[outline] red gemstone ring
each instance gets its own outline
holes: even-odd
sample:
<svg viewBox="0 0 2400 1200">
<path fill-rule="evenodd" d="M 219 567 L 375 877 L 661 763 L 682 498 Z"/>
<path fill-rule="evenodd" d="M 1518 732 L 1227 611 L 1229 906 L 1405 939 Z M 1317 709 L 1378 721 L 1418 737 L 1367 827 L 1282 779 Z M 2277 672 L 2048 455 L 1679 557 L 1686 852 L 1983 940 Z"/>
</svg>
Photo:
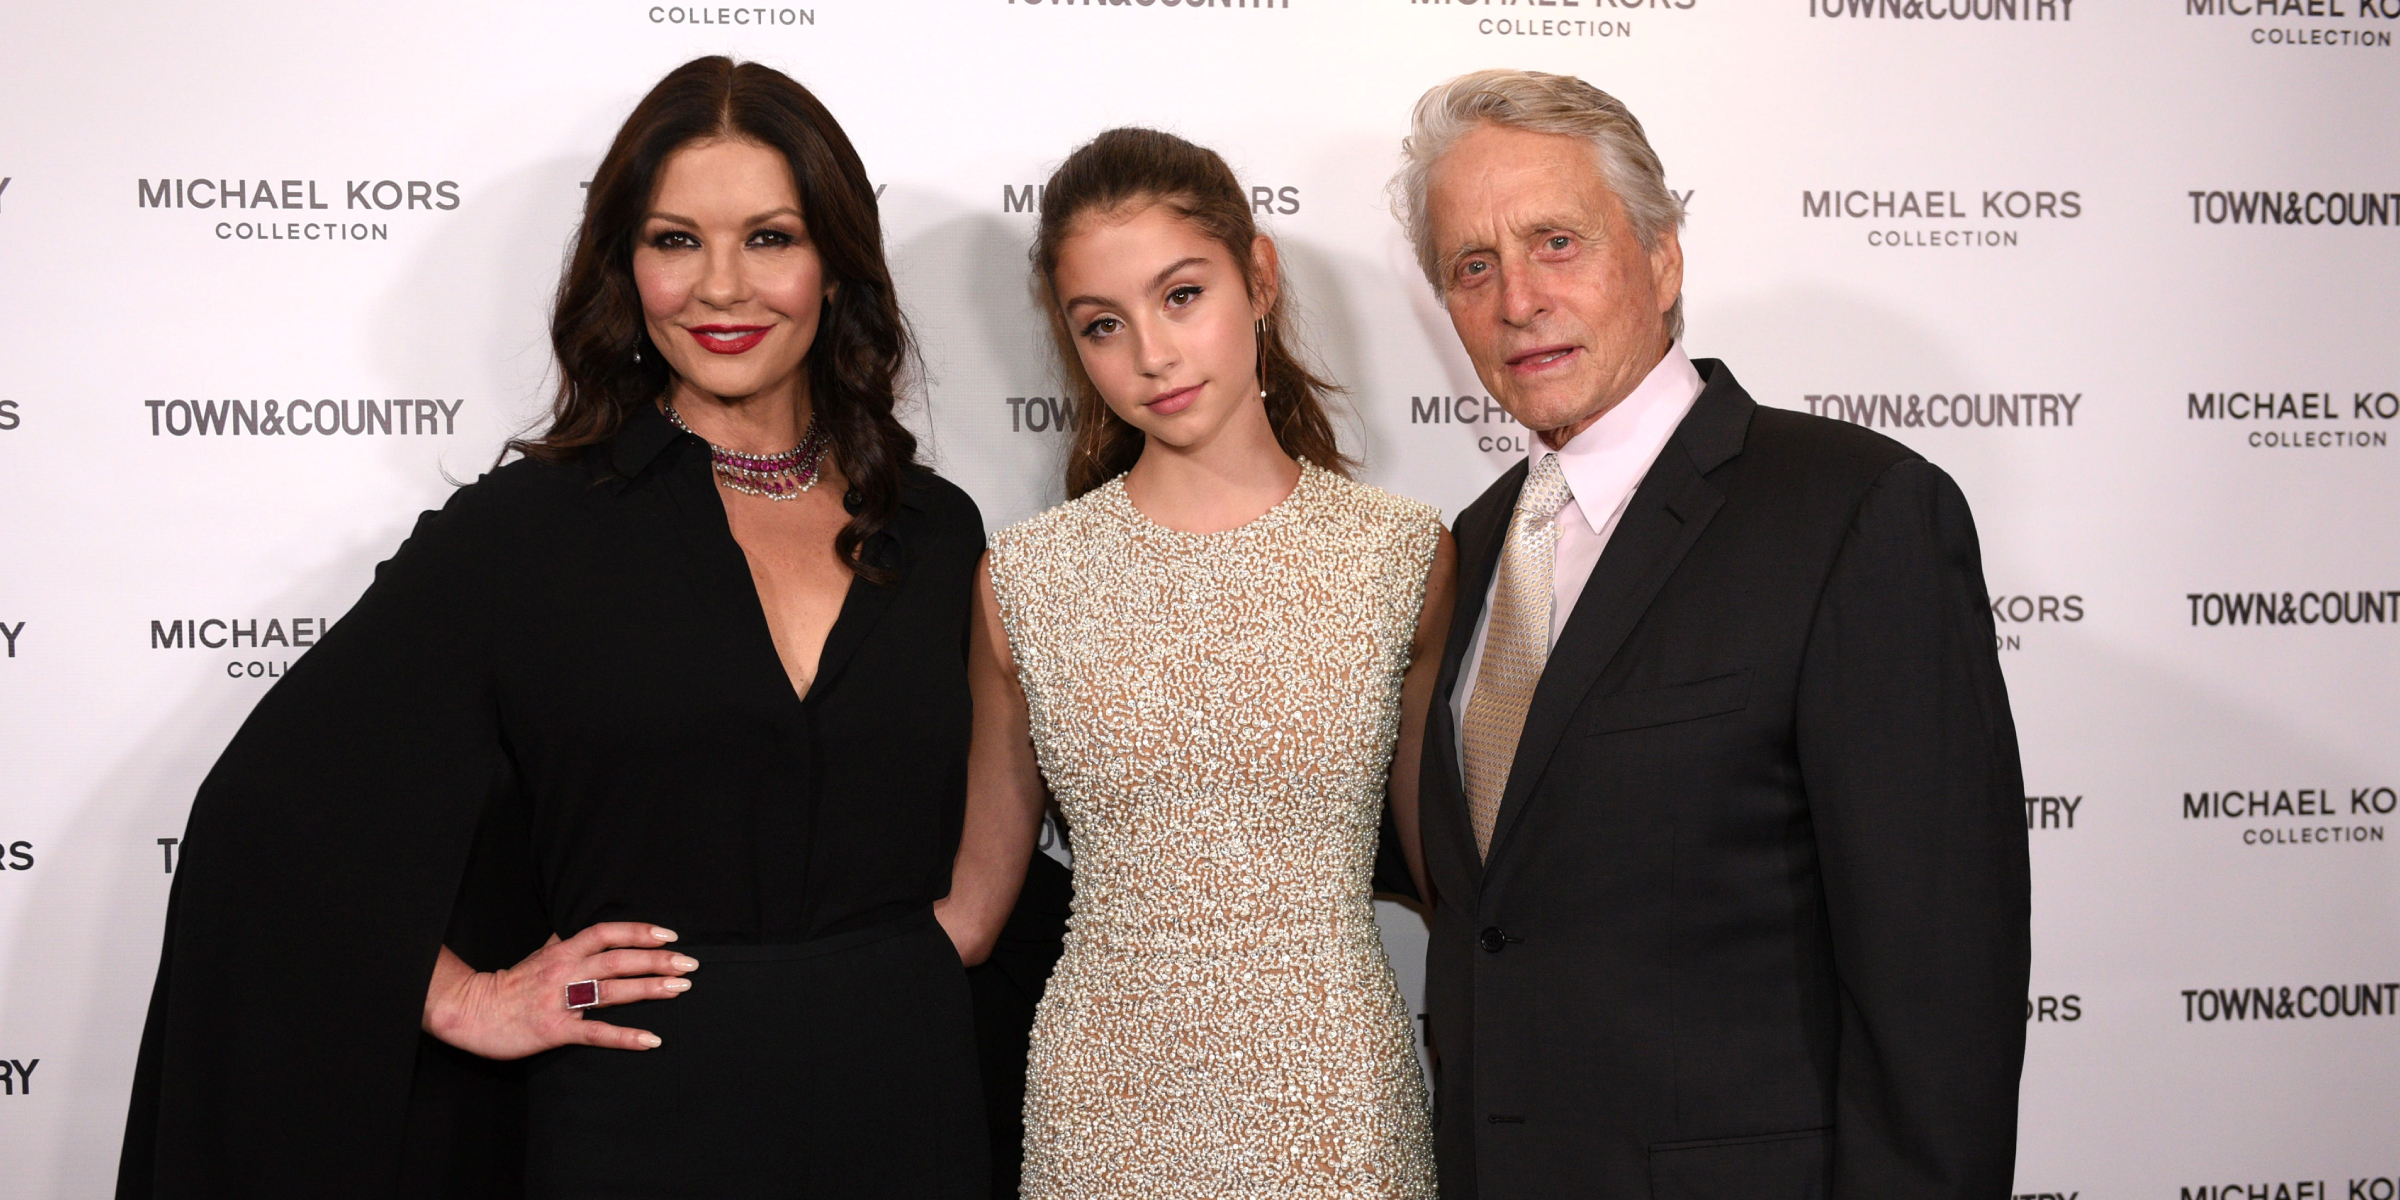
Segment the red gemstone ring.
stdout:
<svg viewBox="0 0 2400 1200">
<path fill-rule="evenodd" d="M 565 984 L 566 1007 L 570 1009 L 582 1009 L 596 1006 L 599 1002 L 599 980 L 586 980 Z"/>
</svg>

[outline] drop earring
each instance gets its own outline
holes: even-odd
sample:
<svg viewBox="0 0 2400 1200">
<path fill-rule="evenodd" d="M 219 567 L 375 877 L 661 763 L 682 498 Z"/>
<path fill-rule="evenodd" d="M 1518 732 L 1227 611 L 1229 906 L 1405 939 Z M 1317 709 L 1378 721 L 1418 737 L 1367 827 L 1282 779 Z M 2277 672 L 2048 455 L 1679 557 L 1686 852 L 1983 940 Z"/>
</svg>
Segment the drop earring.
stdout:
<svg viewBox="0 0 2400 1200">
<path fill-rule="evenodd" d="M 1263 318 L 1259 318 L 1254 323 L 1254 331 L 1257 342 L 1257 357 L 1259 365 L 1260 398 L 1264 400 L 1268 398 L 1268 391 L 1265 385 L 1263 368 L 1264 364 L 1264 344 L 1265 332 Z"/>
</svg>

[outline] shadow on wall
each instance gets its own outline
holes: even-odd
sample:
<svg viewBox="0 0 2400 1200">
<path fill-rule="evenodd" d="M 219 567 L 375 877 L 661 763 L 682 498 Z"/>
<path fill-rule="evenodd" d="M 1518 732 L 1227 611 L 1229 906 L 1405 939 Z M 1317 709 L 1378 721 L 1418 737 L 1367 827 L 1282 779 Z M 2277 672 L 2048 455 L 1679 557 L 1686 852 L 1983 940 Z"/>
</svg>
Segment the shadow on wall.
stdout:
<svg viewBox="0 0 2400 1200">
<path fill-rule="evenodd" d="M 941 194 L 894 187 L 883 198 L 884 213 L 936 214 L 904 238 L 887 242 L 887 252 L 904 309 L 914 325 L 926 366 L 923 421 L 912 423 L 928 436 L 925 455 L 943 473 L 973 493 L 984 506 L 987 526 L 995 529 L 1061 501 L 1066 439 L 1053 430 L 1036 433 L 1012 426 L 1008 397 L 1064 395 L 1046 326 L 1035 299 L 1028 257 L 1033 221 L 964 209 Z"/>
<path fill-rule="evenodd" d="M 1345 448 L 1369 467 L 1382 459 L 1387 449 L 1380 425 L 1368 419 L 1362 401 L 1366 393 L 1366 337 L 1356 306 L 1343 286 L 1342 257 L 1336 253 L 1290 236 L 1277 236 L 1276 241 L 1283 270 L 1290 329 L 1304 358 L 1325 377 L 1346 390 L 1331 401 L 1330 412 Z"/>
</svg>

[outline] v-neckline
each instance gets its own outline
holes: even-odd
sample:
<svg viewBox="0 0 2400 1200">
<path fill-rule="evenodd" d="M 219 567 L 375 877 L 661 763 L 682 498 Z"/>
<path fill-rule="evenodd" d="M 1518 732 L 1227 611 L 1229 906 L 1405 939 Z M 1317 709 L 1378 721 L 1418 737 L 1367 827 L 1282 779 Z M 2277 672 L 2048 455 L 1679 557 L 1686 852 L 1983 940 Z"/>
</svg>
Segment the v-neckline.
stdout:
<svg viewBox="0 0 2400 1200">
<path fill-rule="evenodd" d="M 819 647 L 816 668 L 805 691 L 797 687 L 779 652 L 746 552 L 732 533 L 730 516 L 703 459 L 695 470 L 677 471 L 676 476 L 697 475 L 672 491 L 689 544 L 696 556 L 704 598 L 727 623 L 737 670 L 760 672 L 792 714 L 801 714 L 822 698 L 890 603 L 893 589 L 877 587 L 852 572 L 839 612 Z M 705 503 L 706 515 L 688 508 Z M 876 539 L 893 535 L 888 526 Z"/>
<path fill-rule="evenodd" d="M 851 615 L 860 579 L 856 571 L 851 571 L 834 621 L 827 626 L 818 644 L 814 664 L 803 688 L 784 660 L 772 622 L 765 612 L 765 601 L 756 566 L 749 561 L 747 551 L 731 528 L 731 514 L 721 490 L 712 487 L 724 525 L 725 540 L 730 542 L 742 568 L 742 575 L 752 601 L 750 608 L 756 615 L 758 628 L 764 632 L 769 657 L 774 661 L 777 676 L 784 680 L 787 689 L 805 706 L 815 695 L 819 682 L 825 678 L 831 653 L 844 619 Z"/>
<path fill-rule="evenodd" d="M 747 551 L 731 533 L 728 519 L 728 536 L 741 556 L 759 626 L 765 630 L 769 654 L 774 660 L 777 674 L 785 681 L 786 687 L 804 705 L 812 699 L 820 682 L 826 675 L 829 655 L 844 619 L 849 616 L 860 580 L 856 572 L 851 571 L 835 621 L 828 626 L 818 644 L 814 667 L 807 678 L 807 686 L 802 687 L 783 658 L 780 647 L 776 644 L 774 627 L 764 611 L 764 597 L 758 586 L 755 567 L 747 560 Z"/>
</svg>

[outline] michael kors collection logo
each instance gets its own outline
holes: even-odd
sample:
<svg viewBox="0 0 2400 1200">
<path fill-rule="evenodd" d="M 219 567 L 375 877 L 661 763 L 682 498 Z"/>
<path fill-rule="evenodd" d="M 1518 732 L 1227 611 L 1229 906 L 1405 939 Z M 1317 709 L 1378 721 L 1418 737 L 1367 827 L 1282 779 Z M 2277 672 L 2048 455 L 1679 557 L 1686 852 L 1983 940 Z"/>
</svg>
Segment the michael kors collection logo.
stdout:
<svg viewBox="0 0 2400 1200">
<path fill-rule="evenodd" d="M 12 399 L 0 400 L 0 432 L 12 431 L 18 428 L 20 423 L 19 402 Z"/>
<path fill-rule="evenodd" d="M 328 181 L 300 179 L 187 178 L 137 179 L 137 208 L 306 212 L 328 212 L 328 218 L 284 221 L 248 220 L 216 222 L 214 232 L 217 239 L 241 241 L 384 241 L 391 235 L 388 222 L 332 220 L 331 212 L 378 214 L 399 211 L 449 212 L 460 208 L 459 184 L 454 180 L 381 179 Z"/>
<path fill-rule="evenodd" d="M 160 650 L 183 649 L 250 649 L 257 653 L 273 647 L 304 651 L 324 636 L 334 621 L 323 618 L 300 617 L 289 620 L 266 618 L 235 618 L 180 619 L 150 622 L 150 648 Z M 233 660 L 225 664 L 227 678 L 275 679 L 288 672 L 292 659 Z"/>
<path fill-rule="evenodd" d="M 455 433 L 455 417 L 464 405 L 464 397 L 452 400 L 418 398 L 291 400 L 186 400 L 145 400 L 152 436 L 273 436 L 342 435 L 447 436 Z"/>
<path fill-rule="evenodd" d="M 1271 186 L 1259 185 L 1248 189 L 1253 216 L 1292 215 L 1300 212 L 1302 206 L 1300 188 L 1296 186 Z M 1022 185 L 1003 185 L 1002 213 L 1038 213 L 1041 200 L 1046 191 L 1046 184 L 1030 183 Z"/>
<path fill-rule="evenodd" d="M 1991 598 L 1990 609 L 1996 623 L 2077 623 L 2085 618 L 2084 598 L 2079 595 L 1998 595 Z"/>
<path fill-rule="evenodd" d="M 1995 594 L 1990 599 L 1989 608 L 1996 627 L 1996 649 L 2002 652 L 2024 650 L 2023 635 L 2011 627 L 2027 625 L 2080 623 L 2086 616 L 2085 599 L 2079 594 L 2055 595 Z"/>
<path fill-rule="evenodd" d="M 2301 1180 L 2269 1183 L 2233 1183 L 2181 1188 L 2179 1200 L 2327 1200 L 2326 1182 L 2321 1180 Z M 2358 1194 L 2354 1185 L 2353 1196 Z"/>
<path fill-rule="evenodd" d="M 1602 38 L 1609 39 L 1630 38 L 1634 33 L 1633 22 L 1622 15 L 1629 12 L 1668 13 L 1687 11 L 1696 7 L 1697 0 L 1406 0 L 1410 6 L 1461 7 L 1480 10 L 1484 14 L 1473 19 L 1471 29 L 1478 36 L 1541 40 Z"/>
<path fill-rule="evenodd" d="M 2400 0 L 2185 0 L 2185 15 L 2197 17 L 2269 18 L 2338 21 L 2400 20 Z M 2319 25 L 2278 25 L 2253 25 L 2246 33 L 2251 44 L 2264 46 L 2389 48 L 2393 43 L 2390 31 Z"/>
<path fill-rule="evenodd" d="M 1490 453 L 1527 453 L 1529 446 L 1521 426 L 1489 395 L 1411 395 L 1409 401 L 1409 424 L 1414 425 L 1463 425 L 1480 427 L 1472 434 L 1478 451 Z"/>
<path fill-rule="evenodd" d="M 2386 429 L 2325 428 L 2329 424 L 2345 421 L 2392 421 L 2400 418 L 2400 395 L 2388 390 L 2351 390 L 2347 392 L 2270 390 L 2187 393 L 2186 420 L 2258 423 L 2289 423 L 2247 430 L 2244 439 L 2252 448 L 2302 449 L 2385 448 L 2389 443 Z"/>
<path fill-rule="evenodd" d="M 738 27 L 769 27 L 814 26 L 817 22 L 815 10 L 783 7 L 679 6 L 651 6 L 647 11 L 649 22 L 660 25 Z"/>
<path fill-rule="evenodd" d="M 2082 1018 L 2082 997 L 2075 993 L 2058 996 L 2028 996 L 2025 1021 L 2032 1023 L 2076 1022 Z"/>
<path fill-rule="evenodd" d="M 32 852 L 33 843 L 24 839 L 0 844 L 0 871 L 22 871 L 29 870 L 35 865 L 36 859 Z"/>
<path fill-rule="evenodd" d="M 2244 845 L 2272 846 L 2382 843 L 2387 839 L 2385 826 L 2364 821 L 2393 814 L 2400 806 L 2400 791 L 2382 785 L 2334 789 L 2315 787 L 2246 790 L 2236 789 L 2182 793 L 2182 819 L 2187 820 L 2249 822 L 2240 833 Z"/>
<path fill-rule="evenodd" d="M 1974 204 L 1963 203 L 1955 190 L 1915 190 L 1829 189 L 1801 192 L 1801 218 L 1879 222 L 2032 221 L 2075 220 L 2084 213 L 2080 190 L 1981 189 Z M 1891 225 L 1865 233 L 1868 246 L 1916 248 L 1985 247 L 2007 248 L 2019 245 L 2020 229 L 1989 226 L 1980 229 L 1938 225 L 1898 228 Z"/>
</svg>

